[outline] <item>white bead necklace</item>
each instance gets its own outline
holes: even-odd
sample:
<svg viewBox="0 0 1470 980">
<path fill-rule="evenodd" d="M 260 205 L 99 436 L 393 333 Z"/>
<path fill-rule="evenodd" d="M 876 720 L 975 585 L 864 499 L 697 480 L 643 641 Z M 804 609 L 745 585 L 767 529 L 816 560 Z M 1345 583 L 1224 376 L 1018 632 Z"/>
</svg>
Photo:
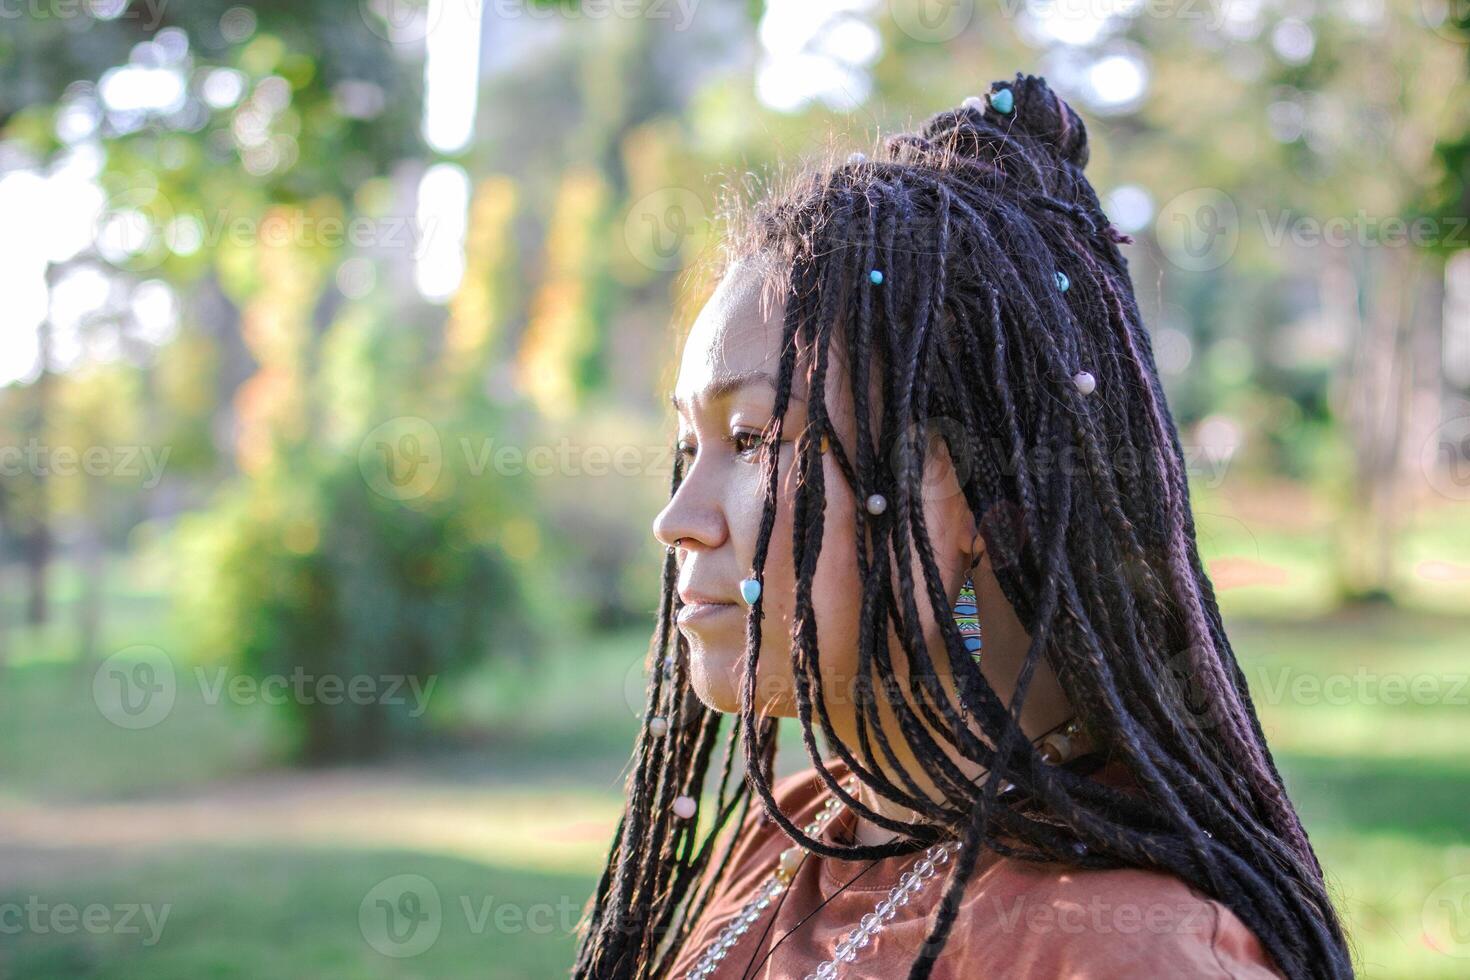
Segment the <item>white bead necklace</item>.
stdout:
<svg viewBox="0 0 1470 980">
<path fill-rule="evenodd" d="M 852 963 L 882 927 L 894 919 L 901 908 L 909 903 L 948 860 L 952 850 L 958 846 L 958 842 L 946 841 L 930 847 L 912 869 L 901 875 L 898 883 L 874 909 L 860 920 L 860 925 L 849 933 L 835 948 L 833 959 L 823 962 L 803 980 L 834 980 L 839 974 L 839 964 Z"/>
<path fill-rule="evenodd" d="M 905 872 L 886 896 L 835 948 L 833 959 L 821 963 L 805 980 L 836 980 L 841 964 L 852 963 L 882 927 L 894 919 L 901 908 L 908 904 L 947 861 L 959 842 L 945 841 L 930 847 L 911 870 Z M 771 876 L 705 951 L 695 966 L 685 975 L 684 980 L 704 980 L 710 976 L 727 954 L 781 892 L 789 886 L 802 855 L 801 846 L 794 846 L 783 851 Z M 836 814 L 840 801 L 834 797 L 828 799 L 816 817 L 804 828 L 807 836 L 816 836 Z M 852 776 L 845 785 L 850 795 L 856 793 L 857 779 Z"/>
<path fill-rule="evenodd" d="M 877 905 L 835 948 L 833 957 L 805 976 L 804 980 L 836 980 L 841 965 L 852 963 L 883 926 L 892 921 L 949 859 L 960 842 L 951 840 L 933 844 Z M 772 875 L 740 912 L 720 933 L 683 980 L 706 980 L 734 945 L 792 880 L 804 849 L 794 845 L 782 852 Z M 1071 718 L 1059 731 L 1053 731 L 1042 739 L 1041 754 L 1046 763 L 1056 764 L 1073 755 L 1078 747 L 1071 742 L 1081 734 L 1077 721 Z M 827 800 L 817 815 L 805 828 L 806 835 L 813 838 L 836 814 L 840 801 L 833 796 Z M 851 775 L 845 785 L 850 796 L 856 793 L 857 779 Z M 999 790 L 1004 794 L 1012 787 L 1009 781 L 1003 781 Z"/>
</svg>

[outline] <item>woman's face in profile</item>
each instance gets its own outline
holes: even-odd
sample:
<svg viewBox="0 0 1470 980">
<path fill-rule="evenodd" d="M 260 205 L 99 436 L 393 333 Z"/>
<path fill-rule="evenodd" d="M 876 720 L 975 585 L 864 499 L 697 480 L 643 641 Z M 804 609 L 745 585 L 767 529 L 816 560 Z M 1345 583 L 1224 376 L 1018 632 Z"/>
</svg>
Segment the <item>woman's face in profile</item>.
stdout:
<svg viewBox="0 0 1470 980">
<path fill-rule="evenodd" d="M 659 542 L 676 547 L 677 589 L 684 605 L 676 625 L 690 645 L 692 685 L 698 697 L 713 710 L 739 712 L 749 606 L 741 599 L 740 581 L 751 576 L 766 490 L 761 463 L 761 434 L 773 418 L 783 325 L 781 307 L 762 309 L 760 273 L 749 262 L 731 267 L 696 320 L 685 343 L 673 394 L 678 412 L 678 448 L 685 458 L 683 481 L 652 525 Z M 858 502 L 831 452 L 820 454 L 826 495 L 822 547 L 811 585 L 825 699 L 836 723 L 851 716 L 860 593 L 855 534 Z M 795 441 L 809 421 L 804 356 L 799 354 L 780 447 L 776 512 L 763 574 L 763 616 L 755 708 L 761 715 L 797 715 L 790 658 L 796 579 L 792 555 Z M 948 494 L 925 490 L 930 532 L 950 596 L 958 592 L 965 568 L 945 544 L 950 523 L 969 514 L 956 484 Z M 849 460 L 854 458 L 855 426 L 846 373 L 835 343 L 826 378 L 826 406 Z M 938 633 L 922 594 L 918 600 L 926 635 L 934 641 Z"/>
</svg>

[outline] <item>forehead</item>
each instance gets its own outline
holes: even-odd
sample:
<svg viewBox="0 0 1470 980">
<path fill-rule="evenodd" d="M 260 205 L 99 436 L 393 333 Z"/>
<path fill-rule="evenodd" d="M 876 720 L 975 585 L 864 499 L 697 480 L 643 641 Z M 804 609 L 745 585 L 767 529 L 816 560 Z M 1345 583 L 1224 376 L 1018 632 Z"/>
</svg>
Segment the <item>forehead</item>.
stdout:
<svg viewBox="0 0 1470 980">
<path fill-rule="evenodd" d="M 731 266 L 696 319 L 685 342 L 673 395 L 675 403 L 690 412 L 736 388 L 772 399 L 783 351 L 784 307 L 778 291 L 765 288 L 773 280 L 761 270 L 769 268 L 759 256 Z M 823 392 L 827 416 L 841 440 L 852 440 L 856 430 L 846 352 L 837 339 L 844 331 L 833 328 Z M 797 350 L 790 392 L 790 405 L 800 412 L 807 409 L 810 395 L 807 373 L 813 351 Z M 875 432 L 880 429 L 884 412 L 879 354 L 874 353 L 868 378 L 868 400 Z M 750 384 L 752 376 L 762 380 Z"/>
<path fill-rule="evenodd" d="M 766 279 L 755 261 L 747 260 L 730 267 L 697 317 L 685 342 L 674 393 L 680 404 L 689 405 L 692 399 L 705 397 L 724 380 L 763 373 L 775 376 L 779 369 L 781 340 L 784 325 L 782 304 L 777 300 L 771 300 L 765 289 Z"/>
</svg>

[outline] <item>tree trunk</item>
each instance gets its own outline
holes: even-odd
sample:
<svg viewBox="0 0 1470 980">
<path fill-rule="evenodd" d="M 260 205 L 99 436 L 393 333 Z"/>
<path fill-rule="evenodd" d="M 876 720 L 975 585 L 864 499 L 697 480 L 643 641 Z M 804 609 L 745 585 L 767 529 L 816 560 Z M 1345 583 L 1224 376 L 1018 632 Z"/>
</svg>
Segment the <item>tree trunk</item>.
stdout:
<svg viewBox="0 0 1470 980">
<path fill-rule="evenodd" d="M 34 499 L 28 515 L 28 524 L 21 548 L 28 585 L 26 620 L 32 626 L 44 625 L 49 619 L 48 575 L 50 562 L 54 548 L 50 524 L 49 485 L 44 466 L 38 465 L 30 475 Z M 53 377 L 51 369 L 52 326 L 47 316 L 38 325 L 38 355 L 40 371 L 31 391 L 32 401 L 24 436 L 28 444 L 31 439 L 44 448 L 46 444 L 46 426 L 52 399 Z M 47 266 L 48 285 L 54 287 L 56 280 L 55 266 Z"/>
<path fill-rule="evenodd" d="M 1412 466 L 1410 423 L 1423 411 L 1423 390 L 1427 385 L 1437 392 L 1437 372 L 1425 378 L 1424 333 L 1437 336 L 1438 315 L 1425 279 L 1439 264 L 1430 256 L 1406 247 L 1377 246 L 1366 254 L 1368 296 L 1361 304 L 1346 250 L 1330 250 L 1322 281 L 1324 308 L 1345 327 L 1351 350 L 1336 394 L 1353 455 L 1352 484 L 1347 489 L 1345 519 L 1339 523 L 1338 586 L 1341 597 L 1348 603 L 1392 602 L 1396 576 L 1395 557 L 1397 537 L 1409 505 L 1405 492 Z"/>
<path fill-rule="evenodd" d="M 88 493 L 90 506 L 82 519 L 83 523 L 78 572 L 81 583 L 81 591 L 77 603 L 77 649 L 76 664 L 79 671 L 90 672 L 97 650 L 104 606 L 106 563 L 105 547 L 106 515 L 102 494 Z"/>
</svg>

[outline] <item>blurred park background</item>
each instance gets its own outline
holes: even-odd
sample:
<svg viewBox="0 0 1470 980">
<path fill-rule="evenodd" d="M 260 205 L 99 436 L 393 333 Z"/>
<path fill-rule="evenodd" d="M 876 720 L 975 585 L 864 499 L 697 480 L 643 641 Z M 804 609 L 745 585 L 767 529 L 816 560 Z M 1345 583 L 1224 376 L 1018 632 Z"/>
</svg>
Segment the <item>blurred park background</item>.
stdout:
<svg viewBox="0 0 1470 980">
<path fill-rule="evenodd" d="M 859 150 L 1021 70 L 1041 74 L 1085 116 L 1094 150 L 1088 173 L 1119 228 L 1189 460 L 1200 543 L 1266 729 L 1353 934 L 1363 977 L 1470 976 L 1470 118 L 1470 8 L 1461 0 L 768 0 L 299 0 L 240 5 L 210 0 L 13 0 L 0 6 L 0 977 L 558 977 L 571 963 L 573 927 L 613 833 L 642 694 L 661 555 L 648 527 L 668 492 L 675 339 L 702 299 L 723 186 L 759 192 L 780 164 L 831 144 Z M 782 771 L 806 764 L 793 742 Z"/>
</svg>

